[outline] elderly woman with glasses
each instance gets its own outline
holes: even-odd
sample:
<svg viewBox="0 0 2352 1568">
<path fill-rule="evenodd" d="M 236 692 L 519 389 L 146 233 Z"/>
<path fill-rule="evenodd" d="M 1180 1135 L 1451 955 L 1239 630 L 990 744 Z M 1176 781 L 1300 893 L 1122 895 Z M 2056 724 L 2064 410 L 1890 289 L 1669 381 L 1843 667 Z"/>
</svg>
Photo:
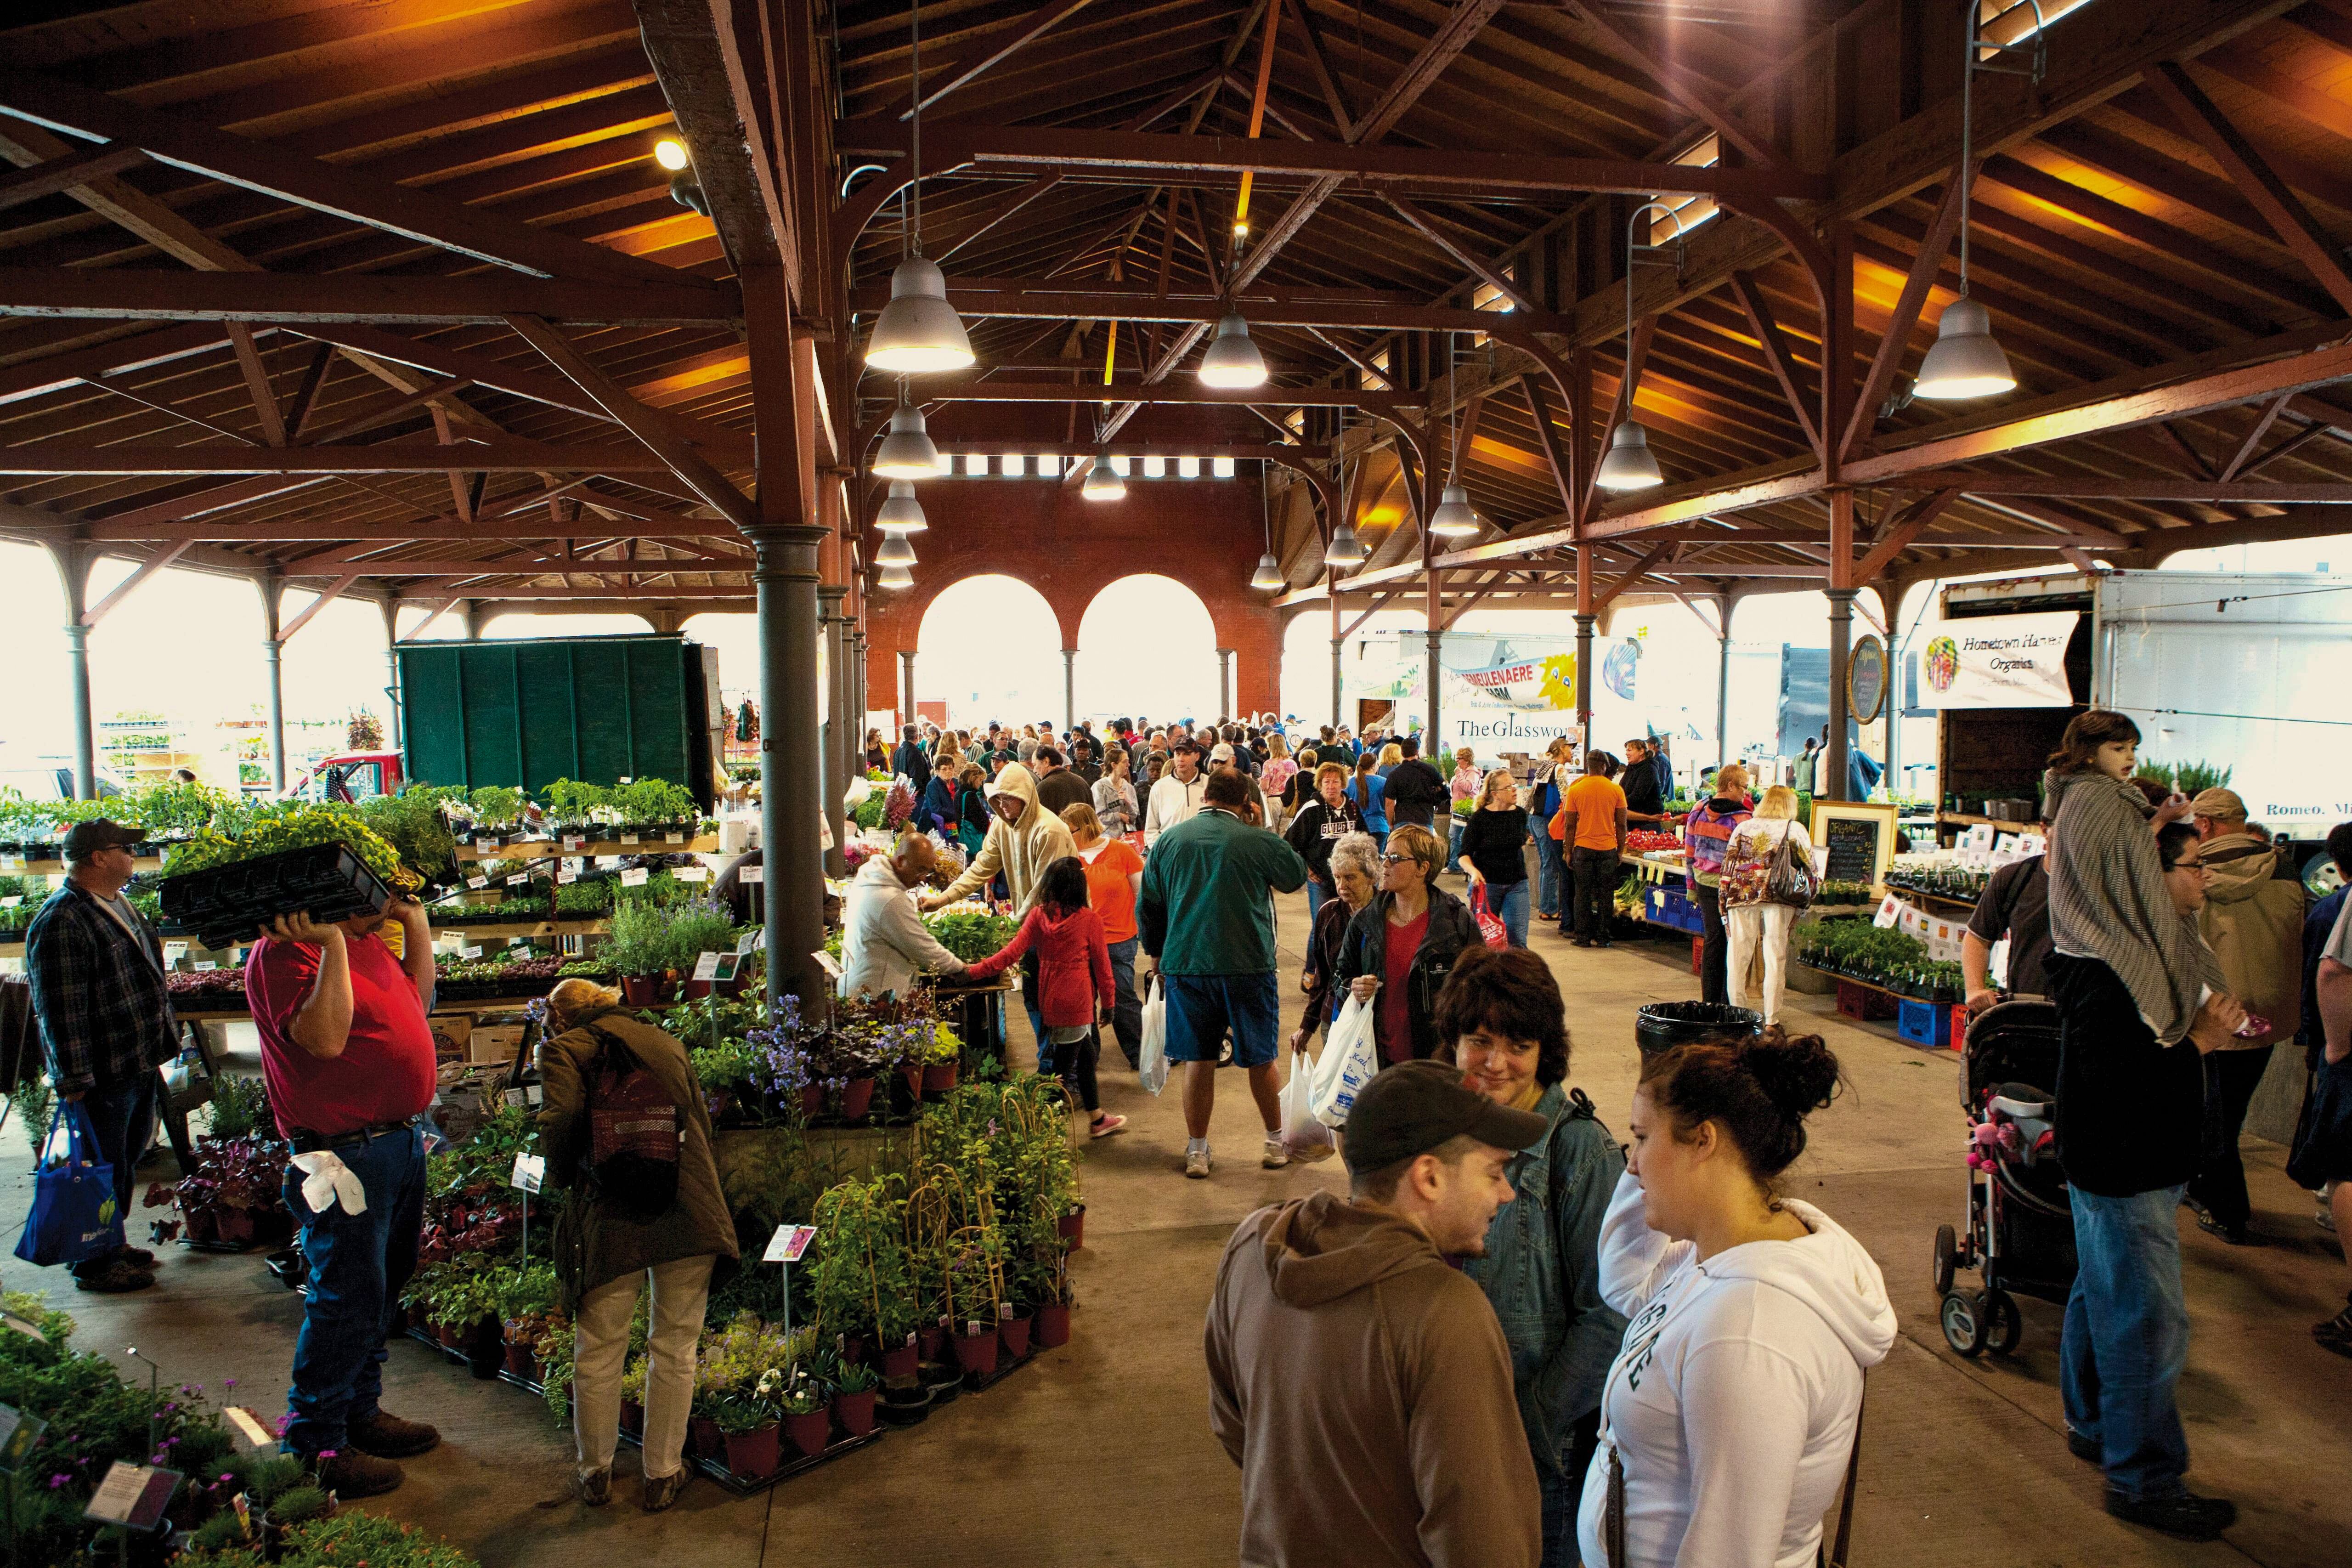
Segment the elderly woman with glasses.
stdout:
<svg viewBox="0 0 2352 1568">
<path fill-rule="evenodd" d="M 1360 1001 L 1375 1002 L 1375 1037 L 1383 1065 L 1433 1056 L 1439 1045 L 1434 1021 L 1435 1001 L 1459 953 L 1483 942 L 1475 920 L 1463 900 L 1434 887 L 1445 858 L 1445 845 L 1427 828 L 1408 825 L 1391 830 L 1382 857 L 1380 887 L 1370 905 L 1353 916 L 1343 939 L 1336 975 Z"/>
</svg>

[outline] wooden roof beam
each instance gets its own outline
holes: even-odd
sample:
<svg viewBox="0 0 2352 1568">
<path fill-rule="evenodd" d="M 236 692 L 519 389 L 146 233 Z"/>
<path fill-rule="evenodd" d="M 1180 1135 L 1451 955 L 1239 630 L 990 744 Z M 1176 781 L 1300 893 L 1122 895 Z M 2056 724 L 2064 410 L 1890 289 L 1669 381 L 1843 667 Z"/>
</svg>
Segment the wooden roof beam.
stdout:
<svg viewBox="0 0 2352 1568">
<path fill-rule="evenodd" d="M 344 474 L 474 472 L 671 472 L 665 459 L 640 446 L 577 446 L 514 440 L 446 447 L 391 444 L 354 447 L 232 448 L 225 446 L 157 447 L 118 445 L 89 447 L 41 443 L 0 447 L 0 473 L 77 475 Z M 721 457 L 733 467 L 749 467 L 750 443 L 738 439 Z"/>
<path fill-rule="evenodd" d="M 460 322 L 500 325 L 509 314 L 529 313 L 573 321 L 658 326 L 731 325 L 741 310 L 731 286 L 709 284 L 672 272 L 672 281 L 583 282 L 485 273 L 466 277 L 412 277 L 349 273 L 324 276 L 252 272 L 187 273 L 131 268 L 0 268 L 0 314 L 68 319 L 436 324 Z"/>
</svg>

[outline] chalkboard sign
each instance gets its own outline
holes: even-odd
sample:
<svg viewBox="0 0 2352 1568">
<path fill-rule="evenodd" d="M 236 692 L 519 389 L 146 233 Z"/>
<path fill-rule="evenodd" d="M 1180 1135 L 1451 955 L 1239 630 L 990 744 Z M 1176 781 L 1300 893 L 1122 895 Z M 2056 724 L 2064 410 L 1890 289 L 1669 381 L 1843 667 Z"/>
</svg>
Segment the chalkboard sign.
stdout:
<svg viewBox="0 0 2352 1568">
<path fill-rule="evenodd" d="M 1868 817 L 1837 817 L 1826 822 L 1827 879 L 1872 883 L 1878 879 L 1883 824 Z"/>
</svg>

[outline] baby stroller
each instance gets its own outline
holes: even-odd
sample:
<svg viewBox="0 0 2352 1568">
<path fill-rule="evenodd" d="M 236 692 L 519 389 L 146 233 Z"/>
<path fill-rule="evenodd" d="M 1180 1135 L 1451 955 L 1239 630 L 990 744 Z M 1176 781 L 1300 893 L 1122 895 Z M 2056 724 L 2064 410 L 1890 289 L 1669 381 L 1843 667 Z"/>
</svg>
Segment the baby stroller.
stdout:
<svg viewBox="0 0 2352 1568">
<path fill-rule="evenodd" d="M 2057 1008 L 2041 1000 L 2009 1000 L 1998 1004 L 1970 1022 L 1961 1096 L 1968 1115 L 1969 1181 L 1963 1231 L 1939 1226 L 1934 1241 L 1934 1284 L 1941 1300 L 1940 1322 L 1947 1342 L 1962 1356 L 2013 1352 L 2022 1331 L 2014 1291 L 2063 1305 L 2070 1294 L 2077 1265 L 2068 1186 L 2054 1148 L 2060 1028 Z M 1980 1271 L 1982 1289 L 1955 1289 L 1955 1270 L 1962 1266 Z"/>
</svg>

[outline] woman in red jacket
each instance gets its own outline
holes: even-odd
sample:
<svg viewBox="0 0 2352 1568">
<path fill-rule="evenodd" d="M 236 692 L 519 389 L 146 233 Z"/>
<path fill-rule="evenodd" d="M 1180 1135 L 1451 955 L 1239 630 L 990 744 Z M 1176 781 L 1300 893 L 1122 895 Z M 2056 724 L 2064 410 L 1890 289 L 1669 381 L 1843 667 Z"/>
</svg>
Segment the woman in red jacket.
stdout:
<svg viewBox="0 0 2352 1568">
<path fill-rule="evenodd" d="M 1075 857 L 1062 857 L 1049 865 L 1042 875 L 1036 901 L 1012 941 L 996 953 L 970 966 L 968 973 L 974 979 L 989 979 L 1011 967 L 1034 947 L 1037 954 L 1037 1001 L 1046 1037 L 1038 1043 L 1038 1071 L 1059 1077 L 1084 1108 L 1091 1137 L 1101 1138 L 1123 1130 L 1127 1118 L 1104 1114 L 1097 1094 L 1098 1026 L 1110 1019 L 1116 994 L 1104 926 L 1090 904 L 1085 865 Z"/>
</svg>

